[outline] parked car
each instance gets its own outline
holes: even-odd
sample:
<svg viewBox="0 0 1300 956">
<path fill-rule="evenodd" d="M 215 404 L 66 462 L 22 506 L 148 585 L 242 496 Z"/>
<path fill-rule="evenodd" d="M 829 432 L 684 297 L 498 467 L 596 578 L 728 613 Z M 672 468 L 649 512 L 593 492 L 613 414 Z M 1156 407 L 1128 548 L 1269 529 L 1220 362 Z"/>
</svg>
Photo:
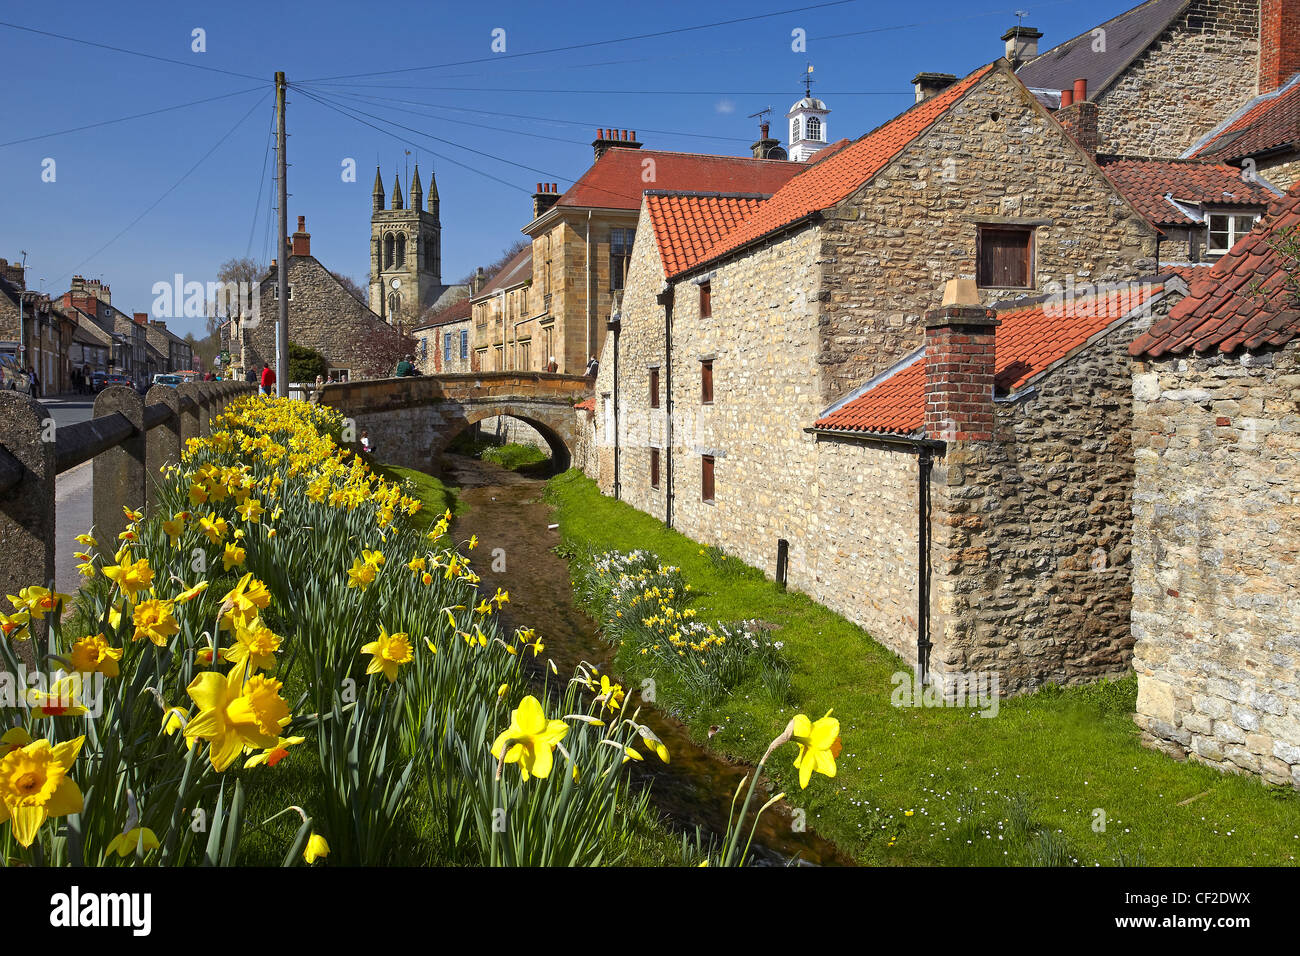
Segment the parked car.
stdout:
<svg viewBox="0 0 1300 956">
<path fill-rule="evenodd" d="M 165 373 L 159 373 L 154 375 L 152 382 L 153 385 L 166 385 L 174 388 L 179 386 L 183 380 L 181 376 L 177 374 Z"/>
<path fill-rule="evenodd" d="M 102 383 L 97 390 L 101 391 L 105 388 L 112 386 L 119 386 L 131 388 L 135 388 L 135 383 L 127 376 L 120 374 L 108 374 L 104 378 Z"/>
<path fill-rule="evenodd" d="M 29 384 L 27 376 L 12 354 L 5 353 L 0 355 L 0 388 L 25 392 L 29 392 Z"/>
</svg>

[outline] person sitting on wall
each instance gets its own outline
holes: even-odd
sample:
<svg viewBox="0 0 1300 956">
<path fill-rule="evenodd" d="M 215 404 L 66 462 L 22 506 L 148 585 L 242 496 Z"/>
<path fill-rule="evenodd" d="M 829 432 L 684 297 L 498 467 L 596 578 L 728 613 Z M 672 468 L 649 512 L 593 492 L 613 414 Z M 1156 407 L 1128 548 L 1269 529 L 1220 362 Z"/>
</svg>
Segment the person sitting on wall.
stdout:
<svg viewBox="0 0 1300 956">
<path fill-rule="evenodd" d="M 558 365 L 554 356 L 551 356 L 545 370 L 549 373 L 558 373 Z"/>
<path fill-rule="evenodd" d="M 594 379 L 598 376 L 599 363 L 595 355 L 593 353 L 586 367 L 585 373 L 586 377 Z"/>
<path fill-rule="evenodd" d="M 395 373 L 395 377 L 407 377 L 416 375 L 417 371 L 414 364 L 414 356 L 408 353 L 396 366 Z"/>
</svg>

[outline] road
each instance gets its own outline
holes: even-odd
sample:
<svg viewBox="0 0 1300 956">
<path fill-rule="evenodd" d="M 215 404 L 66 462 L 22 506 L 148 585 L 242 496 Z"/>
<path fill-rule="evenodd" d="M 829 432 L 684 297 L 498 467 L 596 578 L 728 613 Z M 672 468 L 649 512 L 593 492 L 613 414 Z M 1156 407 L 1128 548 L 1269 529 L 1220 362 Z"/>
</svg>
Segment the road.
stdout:
<svg viewBox="0 0 1300 956">
<path fill-rule="evenodd" d="M 93 521 L 92 494 L 92 462 L 86 462 L 56 477 L 56 522 L 55 571 L 56 589 L 63 593 L 73 593 L 80 585 L 82 580 L 75 567 L 77 560 L 71 555 L 81 547 L 75 540 L 76 535 L 89 530 Z M 93 415 L 93 396 L 75 396 L 65 399 L 48 399 L 41 402 L 55 422 L 56 428 L 90 419 Z M 102 544 L 111 551 L 115 542 Z"/>
</svg>

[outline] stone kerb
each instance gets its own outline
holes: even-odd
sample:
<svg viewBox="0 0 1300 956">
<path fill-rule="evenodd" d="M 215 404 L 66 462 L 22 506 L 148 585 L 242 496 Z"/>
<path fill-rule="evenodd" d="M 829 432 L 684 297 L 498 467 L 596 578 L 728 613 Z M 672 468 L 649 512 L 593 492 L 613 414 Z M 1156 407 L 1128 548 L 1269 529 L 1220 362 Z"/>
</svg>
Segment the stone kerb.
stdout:
<svg viewBox="0 0 1300 956">
<path fill-rule="evenodd" d="M 135 430 L 122 442 L 93 458 L 93 514 L 96 538 L 111 548 L 127 522 L 122 510 L 124 506 L 139 510 L 145 502 L 146 437 L 144 427 L 144 400 L 136 390 L 128 387 L 113 386 L 97 394 L 93 408 L 93 417 L 99 418 L 121 413 Z"/>
<path fill-rule="evenodd" d="M 155 385 L 147 392 L 144 402 L 145 406 L 164 405 L 171 411 L 171 415 L 160 424 L 149 430 L 146 436 L 145 460 L 146 464 L 146 503 L 151 509 L 155 502 L 162 469 L 167 465 L 179 463 L 182 449 L 181 412 L 182 399 L 177 388 L 165 385 Z"/>
<path fill-rule="evenodd" d="M 49 585 L 54 577 L 55 515 L 55 445 L 52 434 L 45 429 L 46 412 L 41 404 L 28 396 L 14 391 L 2 391 L 0 395 L 0 444 L 23 469 L 18 483 L 0 494 L 0 595 L 18 593 L 21 588 L 32 584 Z M 30 648 L 30 642 L 24 642 L 19 649 Z"/>
</svg>

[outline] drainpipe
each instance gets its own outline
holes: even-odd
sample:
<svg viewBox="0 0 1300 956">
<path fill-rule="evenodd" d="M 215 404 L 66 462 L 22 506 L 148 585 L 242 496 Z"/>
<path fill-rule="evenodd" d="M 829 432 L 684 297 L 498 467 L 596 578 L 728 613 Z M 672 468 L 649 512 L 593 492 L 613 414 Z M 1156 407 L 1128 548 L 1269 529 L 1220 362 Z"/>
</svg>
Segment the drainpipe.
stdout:
<svg viewBox="0 0 1300 956">
<path fill-rule="evenodd" d="M 620 471 L 619 410 L 619 338 L 621 330 L 621 317 L 616 312 L 608 322 L 608 327 L 613 334 L 613 420 L 614 442 L 614 497 L 616 501 L 621 499 Z"/>
<path fill-rule="evenodd" d="M 917 651 L 918 657 L 917 672 L 920 684 L 925 686 L 928 676 L 931 644 L 929 630 L 930 549 L 929 541 L 930 507 L 930 482 L 933 460 L 930 447 L 921 444 L 918 448 L 918 511 L 917 632 Z"/>
<path fill-rule="evenodd" d="M 501 363 L 500 371 L 505 371 L 507 363 L 507 351 L 508 340 L 505 292 L 503 287 L 498 293 L 499 308 L 501 312 L 502 340 Z"/>
<path fill-rule="evenodd" d="M 587 218 L 585 242 L 586 248 L 586 326 L 585 330 L 586 354 L 590 355 L 594 354 L 594 309 L 591 274 L 591 230 L 592 210 L 589 209 Z"/>
<path fill-rule="evenodd" d="M 673 474 L 673 427 L 672 354 L 672 318 L 674 289 L 666 282 L 664 290 L 657 298 L 659 303 L 664 306 L 665 338 L 665 388 L 666 392 L 665 471 L 666 486 L 665 495 L 665 515 L 664 520 L 667 527 L 673 527 L 673 505 L 674 497 Z"/>
</svg>

